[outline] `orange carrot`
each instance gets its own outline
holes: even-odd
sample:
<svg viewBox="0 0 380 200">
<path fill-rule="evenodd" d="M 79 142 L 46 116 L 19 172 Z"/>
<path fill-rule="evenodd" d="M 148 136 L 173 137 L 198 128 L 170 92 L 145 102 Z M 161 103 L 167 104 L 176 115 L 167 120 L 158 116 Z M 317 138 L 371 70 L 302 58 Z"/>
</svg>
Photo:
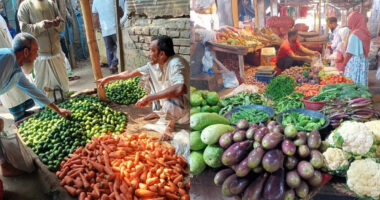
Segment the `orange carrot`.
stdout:
<svg viewBox="0 0 380 200">
<path fill-rule="evenodd" d="M 145 189 L 138 189 L 135 191 L 135 195 L 141 198 L 144 197 L 152 197 L 156 196 L 156 193 Z"/>
<path fill-rule="evenodd" d="M 188 194 L 187 193 L 187 191 L 181 188 L 179 188 L 178 191 L 181 196 Z"/>
<path fill-rule="evenodd" d="M 94 197 L 99 198 L 100 197 L 99 184 L 98 183 L 94 185 L 93 189 L 94 193 L 96 196 Z"/>
<path fill-rule="evenodd" d="M 184 194 L 186 195 L 181 196 L 180 200 L 190 200 L 190 196 L 188 194 Z"/>
<path fill-rule="evenodd" d="M 158 177 L 152 177 L 154 178 L 149 178 L 146 180 L 146 184 L 148 185 L 152 185 L 159 182 L 159 181 Z"/>
<path fill-rule="evenodd" d="M 166 192 L 165 196 L 169 198 L 170 199 L 180 199 L 176 194 L 168 192 Z"/>
<path fill-rule="evenodd" d="M 75 196 L 76 194 L 76 189 L 70 186 L 66 185 L 64 187 L 71 196 Z"/>
<path fill-rule="evenodd" d="M 85 192 L 81 192 L 78 198 L 78 200 L 84 200 L 86 196 L 86 193 Z"/>
<path fill-rule="evenodd" d="M 183 180 L 183 175 L 179 175 L 176 179 L 173 180 L 173 183 L 176 185 L 181 181 Z"/>
<path fill-rule="evenodd" d="M 65 167 L 61 173 L 59 174 L 58 178 L 61 179 L 65 176 L 66 176 L 66 175 L 68 172 L 69 171 L 69 167 Z"/>
<path fill-rule="evenodd" d="M 104 171 L 104 166 L 98 163 L 91 161 L 89 161 L 90 163 L 97 171 L 102 172 Z"/>
<path fill-rule="evenodd" d="M 90 187 L 90 185 L 88 181 L 87 181 L 82 173 L 79 173 L 80 176 L 82 180 L 84 188 L 86 189 Z"/>
</svg>

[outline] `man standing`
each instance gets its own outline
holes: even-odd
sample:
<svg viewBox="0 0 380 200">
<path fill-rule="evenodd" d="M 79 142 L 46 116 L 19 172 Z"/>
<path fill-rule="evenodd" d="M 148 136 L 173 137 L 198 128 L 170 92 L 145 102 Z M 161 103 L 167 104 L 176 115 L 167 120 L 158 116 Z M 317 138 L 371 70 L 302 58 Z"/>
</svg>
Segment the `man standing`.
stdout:
<svg viewBox="0 0 380 200">
<path fill-rule="evenodd" d="M 327 25 L 331 31 L 331 36 L 330 34 L 328 46 L 332 52 L 330 53 L 334 53 L 335 52 L 338 45 L 341 41 L 339 36 L 338 35 L 339 30 L 340 28 L 337 23 L 337 18 L 335 17 L 332 17 L 328 18 L 328 23 Z"/>
<path fill-rule="evenodd" d="M 149 95 L 139 100 L 135 105 L 142 108 L 153 102 L 153 113 L 145 117 L 144 120 L 157 119 L 155 118 L 163 117 L 170 121 L 169 122 L 164 133 L 161 138 L 163 140 L 168 140 L 173 137 L 172 133 L 176 123 L 185 124 L 189 123 L 189 65 L 186 60 L 174 53 L 173 42 L 171 38 L 163 35 L 153 37 L 150 46 L 150 51 L 149 56 L 151 61 L 145 65 L 135 70 L 127 71 L 98 80 L 100 86 L 102 87 L 110 81 L 115 80 L 132 78 L 138 76 L 142 76 L 142 80 L 147 84 L 146 90 Z"/>
<path fill-rule="evenodd" d="M 101 32 L 105 43 L 108 66 L 111 73 L 114 74 L 118 72 L 118 60 L 116 51 L 117 49 L 116 25 L 116 16 L 114 8 L 114 0 L 94 0 L 92 6 L 93 20 L 95 27 L 99 33 Z"/>
<path fill-rule="evenodd" d="M 34 70 L 35 74 L 35 80 L 36 86 L 47 93 L 49 98 L 53 98 L 55 89 L 61 89 L 66 94 L 69 90 L 68 76 L 65 65 L 65 57 L 61 49 L 59 33 L 64 29 L 65 24 L 61 17 L 57 7 L 54 2 L 47 0 L 24 0 L 19 7 L 18 15 L 21 31 L 29 33 L 36 37 L 39 47 L 38 55 L 40 55 L 35 62 Z"/>
<path fill-rule="evenodd" d="M 22 72 L 20 67 L 27 71 L 32 67 L 34 62 L 38 55 L 38 45 L 36 39 L 31 35 L 27 33 L 21 33 L 15 36 L 13 41 L 13 45 L 12 49 L 6 48 L 0 48 L 0 61 L 1 65 L 0 70 L 0 95 L 5 93 L 12 89 L 16 86 L 19 88 L 29 96 L 33 98 L 41 106 L 45 105 L 54 110 L 63 117 L 66 117 L 67 115 L 71 115 L 71 111 L 57 107 L 54 103 L 51 103 L 45 94 L 40 90 L 30 83 Z M 1 150 L 3 149 L 0 146 L 0 165 L 3 176 L 14 176 L 20 174 L 20 171 L 14 168 L 8 163 L 6 161 Z M 0 125 L 3 125 L 3 121 L 0 117 Z"/>
<path fill-rule="evenodd" d="M 33 100 L 24 93 L 20 88 L 15 87 L 0 96 L 0 100 L 3 105 L 7 108 L 13 116 L 16 123 L 21 119 L 30 115 L 34 113 L 31 112 L 25 111 L 31 108 L 35 105 Z M 0 16 L 0 48 L 12 48 L 12 38 L 10 32 L 8 31 L 6 23 L 1 15 Z"/>
<path fill-rule="evenodd" d="M 304 47 L 297 39 L 298 34 L 297 30 L 290 30 L 288 33 L 288 39 L 285 40 L 280 47 L 277 57 L 276 70 L 277 74 L 279 74 L 286 69 L 287 69 L 293 66 L 300 66 L 304 64 L 304 62 L 312 63 L 312 55 L 318 56 L 320 52 L 310 50 Z"/>
</svg>

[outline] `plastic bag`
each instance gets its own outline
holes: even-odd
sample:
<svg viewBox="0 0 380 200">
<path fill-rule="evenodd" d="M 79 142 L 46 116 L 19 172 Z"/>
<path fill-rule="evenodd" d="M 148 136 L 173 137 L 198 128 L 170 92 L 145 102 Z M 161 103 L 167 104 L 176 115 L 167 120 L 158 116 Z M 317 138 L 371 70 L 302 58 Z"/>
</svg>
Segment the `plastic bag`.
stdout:
<svg viewBox="0 0 380 200">
<path fill-rule="evenodd" d="M 176 148 L 175 152 L 176 154 L 180 154 L 184 156 L 189 163 L 190 159 L 189 161 L 190 151 L 190 147 L 189 143 L 190 139 L 190 133 L 187 131 L 183 129 L 181 131 L 174 133 L 174 136 L 172 141 L 171 142 L 172 145 Z"/>
<path fill-rule="evenodd" d="M 376 76 L 377 80 L 380 80 L 380 68 L 378 68 L 377 71 Z"/>
<path fill-rule="evenodd" d="M 206 46 L 204 55 L 202 59 L 202 71 L 208 73 L 209 71 L 213 66 L 213 61 L 214 57 L 209 49 Z"/>
<path fill-rule="evenodd" d="M 72 74 L 71 66 L 69 61 L 65 55 L 65 64 L 68 75 L 69 76 L 73 75 Z"/>
<path fill-rule="evenodd" d="M 7 162 L 8 162 L 14 167 L 18 169 L 29 173 L 34 172 L 35 168 L 32 156 L 29 153 L 26 148 L 22 143 L 18 136 L 14 133 L 8 134 L 4 132 L 1 132 L 0 137 L 0 144 L 3 155 L 5 158 Z"/>
<path fill-rule="evenodd" d="M 237 78 L 234 72 L 232 71 L 226 71 L 222 73 L 223 80 L 223 84 L 225 88 L 235 88 L 239 86 L 239 83 Z"/>
</svg>

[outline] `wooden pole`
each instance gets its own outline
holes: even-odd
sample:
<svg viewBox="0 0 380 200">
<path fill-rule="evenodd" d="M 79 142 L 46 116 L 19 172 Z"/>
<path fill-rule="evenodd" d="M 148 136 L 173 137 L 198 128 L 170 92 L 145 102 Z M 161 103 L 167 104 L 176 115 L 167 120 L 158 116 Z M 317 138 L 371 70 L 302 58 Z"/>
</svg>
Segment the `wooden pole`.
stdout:
<svg viewBox="0 0 380 200">
<path fill-rule="evenodd" d="M 116 21 L 117 39 L 118 47 L 119 59 L 118 57 L 119 64 L 121 71 L 121 72 L 125 71 L 124 58 L 122 34 L 120 20 L 119 15 L 120 17 L 120 11 L 118 8 L 118 1 L 114 1 L 114 7 L 116 15 Z M 126 10 L 125 12 L 127 12 Z"/>
<path fill-rule="evenodd" d="M 232 13 L 234 27 L 238 27 L 239 25 L 239 13 L 238 4 L 238 0 L 233 0 L 231 1 Z"/>
<path fill-rule="evenodd" d="M 260 27 L 259 24 L 259 17 L 258 4 L 258 0 L 254 0 L 254 4 L 255 14 L 255 25 L 257 28 Z"/>
<path fill-rule="evenodd" d="M 101 79 L 103 77 L 102 74 L 100 67 L 99 54 L 93 25 L 92 20 L 92 16 L 89 1 L 87 0 L 80 0 L 80 4 L 82 12 L 83 17 L 83 21 L 85 29 L 87 43 L 89 51 L 91 62 L 95 80 Z M 104 88 L 100 88 L 97 84 L 97 89 L 98 95 L 101 100 L 105 101 L 106 99 Z"/>
</svg>

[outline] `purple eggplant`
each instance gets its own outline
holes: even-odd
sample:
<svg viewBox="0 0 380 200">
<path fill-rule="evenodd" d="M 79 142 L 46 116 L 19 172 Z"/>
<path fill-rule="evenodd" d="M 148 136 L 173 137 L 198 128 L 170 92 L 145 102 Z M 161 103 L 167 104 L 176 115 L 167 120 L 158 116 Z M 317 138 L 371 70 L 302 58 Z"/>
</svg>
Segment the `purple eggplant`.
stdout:
<svg viewBox="0 0 380 200">
<path fill-rule="evenodd" d="M 271 173 L 277 171 L 281 166 L 282 168 L 283 164 L 284 157 L 281 151 L 277 149 L 273 149 L 265 153 L 262 159 L 262 165 L 263 167 L 266 171 Z"/>
<path fill-rule="evenodd" d="M 281 125 L 276 125 L 273 130 L 272 132 L 277 133 L 282 133 L 283 129 L 283 126 Z"/>
<path fill-rule="evenodd" d="M 323 167 L 323 156 L 320 152 L 316 150 L 312 150 L 310 154 L 311 157 L 310 162 L 314 168 L 318 169 L 322 167 Z"/>
<path fill-rule="evenodd" d="M 267 134 L 266 133 L 263 129 L 259 129 L 255 131 L 254 136 L 254 140 L 258 142 L 261 142 L 263 137 Z"/>
<path fill-rule="evenodd" d="M 307 135 L 306 132 L 301 131 L 297 133 L 297 138 L 294 142 L 294 143 L 296 146 L 300 146 L 306 143 L 307 139 Z"/>
<path fill-rule="evenodd" d="M 295 170 L 288 172 L 286 175 L 286 181 L 287 185 L 291 188 L 296 188 L 300 185 L 301 181 L 301 177 L 298 174 L 296 170 Z"/>
<path fill-rule="evenodd" d="M 259 147 L 255 149 L 250 152 L 247 158 L 248 158 L 248 167 L 250 168 L 254 168 L 258 166 L 259 166 L 259 163 L 260 165 L 262 159 L 265 152 L 262 147 Z"/>
<path fill-rule="evenodd" d="M 292 189 L 290 189 L 286 191 L 285 194 L 285 199 L 283 200 L 296 200 L 296 196 L 294 190 Z"/>
<path fill-rule="evenodd" d="M 221 170 L 215 175 L 214 179 L 214 183 L 217 185 L 221 186 L 226 179 L 228 177 L 234 173 L 234 170 L 230 168 L 226 168 L 226 169 Z"/>
<path fill-rule="evenodd" d="M 314 174 L 314 169 L 311 163 L 310 163 L 306 161 L 302 161 L 298 163 L 297 167 L 297 171 L 300 176 L 304 179 L 308 179 L 312 177 Z"/>
<path fill-rule="evenodd" d="M 241 178 L 237 177 L 229 184 L 229 190 L 230 190 L 232 194 L 237 195 L 243 192 L 246 187 L 248 186 L 251 181 L 251 177 L 245 177 Z"/>
<path fill-rule="evenodd" d="M 219 145 L 223 148 L 225 149 L 232 145 L 233 141 L 233 135 L 235 135 L 231 132 L 226 132 L 228 133 L 224 133 L 219 139 Z"/>
<path fill-rule="evenodd" d="M 252 148 L 252 142 L 248 141 L 245 141 L 241 142 L 235 143 L 232 145 L 225 151 L 224 152 L 222 156 L 222 163 L 227 166 L 229 166 L 234 165 L 238 163 L 247 156 L 247 155 Z"/>
<path fill-rule="evenodd" d="M 259 129 L 251 127 L 246 131 L 246 138 L 250 140 L 253 140 L 254 138 L 254 136 L 255 132 Z"/>
<path fill-rule="evenodd" d="M 287 170 L 293 170 L 295 167 L 296 169 L 296 167 L 298 163 L 298 159 L 296 157 L 292 156 L 287 156 L 285 160 L 285 166 Z"/>
<path fill-rule="evenodd" d="M 252 169 L 248 167 L 248 157 L 247 157 L 241 161 L 237 166 L 235 172 L 236 170 L 236 175 L 239 177 L 244 177 L 248 175 L 251 170 Z"/>
<path fill-rule="evenodd" d="M 281 168 L 269 176 L 268 180 L 266 181 L 263 193 L 263 199 L 268 200 L 283 200 L 285 196 L 285 182 L 284 178 L 285 174 L 284 169 Z"/>
<path fill-rule="evenodd" d="M 258 177 L 245 189 L 244 194 L 242 198 L 242 200 L 260 200 L 262 195 L 264 184 L 267 179 L 268 175 L 269 174 L 265 173 Z"/>
<path fill-rule="evenodd" d="M 250 128 L 259 129 L 259 125 L 255 123 L 252 123 L 250 126 Z"/>
<path fill-rule="evenodd" d="M 309 193 L 309 188 L 305 181 L 301 181 L 301 182 L 300 186 L 295 189 L 296 191 L 297 196 L 303 199 L 306 198 Z"/>
<path fill-rule="evenodd" d="M 264 136 L 262 140 L 262 145 L 264 149 L 271 149 L 275 148 L 283 139 L 284 137 L 285 136 L 279 133 L 269 133 Z"/>
<path fill-rule="evenodd" d="M 240 119 L 236 124 L 237 129 L 243 130 L 247 130 L 249 126 L 249 122 L 245 119 Z"/>
<path fill-rule="evenodd" d="M 267 127 L 270 133 L 271 132 L 272 132 L 276 125 L 277 125 L 276 121 L 270 121 L 267 125 Z"/>
<path fill-rule="evenodd" d="M 316 130 L 312 130 L 314 131 L 311 131 L 308 137 L 307 142 L 309 148 L 314 149 L 318 149 L 321 144 L 321 138 L 320 133 Z"/>
<path fill-rule="evenodd" d="M 233 175 L 228 176 L 224 182 L 223 181 L 222 188 L 222 194 L 225 196 L 233 196 L 233 194 L 230 190 L 230 184 L 237 179 L 237 178 L 236 174 L 231 174 Z"/>
<path fill-rule="evenodd" d="M 260 166 L 257 167 L 252 169 L 252 171 L 256 174 L 260 174 L 265 170 Z"/>
<path fill-rule="evenodd" d="M 259 147 L 261 147 L 261 143 L 256 141 L 254 141 L 253 144 L 253 148 L 255 149 Z"/>
<path fill-rule="evenodd" d="M 323 180 L 322 173 L 319 171 L 315 170 L 313 176 L 309 179 L 307 180 L 310 186 L 314 187 L 318 187 L 321 186 Z"/>
<path fill-rule="evenodd" d="M 296 147 L 294 143 L 291 141 L 287 139 L 283 141 L 281 147 L 282 145 L 282 150 L 284 154 L 290 156 L 294 155 L 296 151 Z"/>
<path fill-rule="evenodd" d="M 235 132 L 233 136 L 233 141 L 236 142 L 240 142 L 246 139 L 246 131 L 242 130 L 239 130 L 235 131 Z"/>
<path fill-rule="evenodd" d="M 302 145 L 298 147 L 298 154 L 301 158 L 305 158 L 309 156 L 310 154 L 310 150 L 307 145 Z"/>
</svg>

